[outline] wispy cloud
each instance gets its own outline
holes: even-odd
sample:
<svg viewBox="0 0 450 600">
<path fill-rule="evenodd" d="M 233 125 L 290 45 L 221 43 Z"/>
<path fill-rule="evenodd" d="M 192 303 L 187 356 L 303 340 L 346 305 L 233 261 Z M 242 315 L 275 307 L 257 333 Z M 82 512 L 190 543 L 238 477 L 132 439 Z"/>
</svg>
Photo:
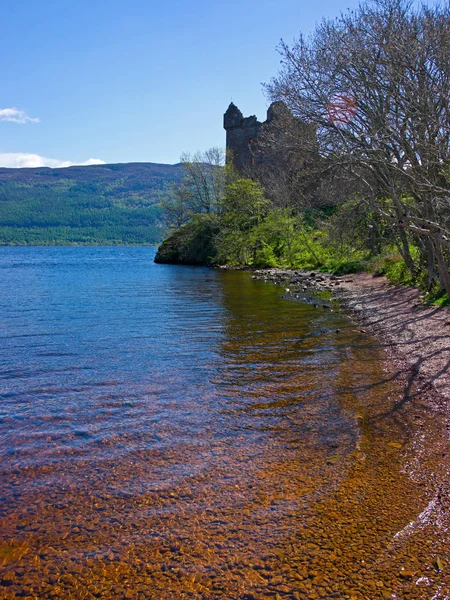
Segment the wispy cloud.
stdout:
<svg viewBox="0 0 450 600">
<path fill-rule="evenodd" d="M 11 108 L 0 108 L 0 121 L 6 122 L 10 122 L 23 124 L 30 123 L 36 123 L 40 122 L 40 118 L 33 118 L 28 116 L 25 111 L 13 107 Z"/>
<path fill-rule="evenodd" d="M 22 153 L 0 153 L 0 167 L 17 168 L 31 168 L 44 167 L 59 168 L 73 166 L 80 166 L 97 165 L 106 164 L 102 159 L 91 158 L 84 162 L 68 161 L 44 157 L 36 154 Z"/>
</svg>

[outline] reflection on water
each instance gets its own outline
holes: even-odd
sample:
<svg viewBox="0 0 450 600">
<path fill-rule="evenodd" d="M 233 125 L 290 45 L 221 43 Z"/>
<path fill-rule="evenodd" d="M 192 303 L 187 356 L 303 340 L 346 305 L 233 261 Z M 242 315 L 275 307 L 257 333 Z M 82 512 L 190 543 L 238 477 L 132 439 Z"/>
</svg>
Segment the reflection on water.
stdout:
<svg viewBox="0 0 450 600">
<path fill-rule="evenodd" d="M 370 455 L 370 434 L 359 441 L 360 422 L 356 414 L 386 405 L 394 383 L 379 384 L 384 378 L 376 348 L 341 315 L 283 299 L 275 287 L 250 279 L 246 273 L 153 265 L 154 250 L 146 248 L 0 248 L 0 331 L 2 350 L 0 361 L 0 512 L 3 542 L 0 548 L 2 598 L 245 598 L 331 598 L 346 593 L 373 598 L 380 590 L 405 584 L 405 579 L 373 583 L 364 570 L 376 564 L 373 553 L 383 550 L 388 530 L 399 531 L 411 518 L 411 505 L 400 500 L 405 490 L 414 502 L 418 497 L 413 485 L 395 469 L 399 450 Z M 398 492 L 388 510 L 381 508 L 384 493 Z M 385 474 L 388 463 L 394 475 Z"/>
</svg>

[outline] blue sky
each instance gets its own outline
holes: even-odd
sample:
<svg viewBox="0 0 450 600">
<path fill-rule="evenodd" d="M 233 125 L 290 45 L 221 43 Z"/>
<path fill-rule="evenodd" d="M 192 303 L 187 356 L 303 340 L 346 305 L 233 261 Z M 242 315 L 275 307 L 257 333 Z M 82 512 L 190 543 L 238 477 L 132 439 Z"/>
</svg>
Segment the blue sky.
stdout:
<svg viewBox="0 0 450 600">
<path fill-rule="evenodd" d="M 264 120 L 268 103 L 260 86 L 277 73 L 279 62 L 276 46 L 281 38 L 290 42 L 301 32 L 308 33 L 322 17 L 333 17 L 359 3 L 355 0 L 325 0 L 321 2 L 303 2 L 292 0 L 230 0 L 226 2 L 191 0 L 158 1 L 152 0 L 40 0 L 2 0 L 2 19 L 0 23 L 0 51 L 3 58 L 0 92 L 0 166 L 23 166 L 80 164 L 91 159 L 110 163 L 138 161 L 172 163 L 178 162 L 180 154 L 225 145 L 225 136 L 222 126 L 222 116 L 232 98 L 246 115 L 253 114 Z"/>
</svg>

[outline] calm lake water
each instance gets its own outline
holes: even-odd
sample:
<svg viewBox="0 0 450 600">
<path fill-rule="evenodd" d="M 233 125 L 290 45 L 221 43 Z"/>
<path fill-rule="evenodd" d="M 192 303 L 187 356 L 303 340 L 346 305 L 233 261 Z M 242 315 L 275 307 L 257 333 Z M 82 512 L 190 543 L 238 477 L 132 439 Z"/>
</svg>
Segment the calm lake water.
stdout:
<svg viewBox="0 0 450 600">
<path fill-rule="evenodd" d="M 371 396 L 380 394 L 378 382 L 385 381 L 376 347 L 342 314 L 283 298 L 281 289 L 251 279 L 248 273 L 153 264 L 153 248 L 0 248 L 0 512 L 3 540 L 0 552 L 4 598 L 111 598 L 225 598 L 290 597 L 309 591 L 325 598 L 351 589 L 347 578 L 333 591 L 337 578 L 314 579 L 314 568 L 321 564 L 332 532 L 317 527 L 318 514 L 351 476 L 358 461 L 361 411 L 369 388 Z M 397 528 L 405 525 L 409 516 L 399 512 Z"/>
<path fill-rule="evenodd" d="M 44 466 L 56 470 L 59 463 L 86 461 L 121 460 L 141 450 L 184 447 L 186 460 L 160 478 L 139 482 L 140 486 L 170 485 L 191 472 L 189 453 L 210 452 L 211 443 L 249 446 L 286 441 L 286 429 L 292 443 L 320 444 L 331 453 L 354 444 L 355 432 L 352 415 L 343 411 L 334 389 L 340 365 L 347 357 L 347 349 L 335 331 L 342 323 L 342 317 L 282 299 L 280 290 L 249 279 L 248 274 L 200 268 L 155 265 L 153 248 L 8 248 L 0 250 L 0 329 L 2 353 L 0 358 L 1 444 L 3 469 Z M 33 480 L 30 485 L 46 485 L 49 473 Z M 197 469 L 209 469 L 209 456 Z"/>
</svg>

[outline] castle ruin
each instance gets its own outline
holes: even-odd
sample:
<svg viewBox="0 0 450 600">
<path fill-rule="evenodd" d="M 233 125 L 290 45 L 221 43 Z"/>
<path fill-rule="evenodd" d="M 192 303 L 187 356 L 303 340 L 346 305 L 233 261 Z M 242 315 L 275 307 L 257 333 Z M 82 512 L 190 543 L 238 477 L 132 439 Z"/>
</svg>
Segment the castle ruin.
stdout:
<svg viewBox="0 0 450 600">
<path fill-rule="evenodd" d="M 261 129 L 262 123 L 258 121 L 256 116 L 244 117 L 242 113 L 232 101 L 224 115 L 224 122 L 223 126 L 226 131 L 226 139 L 227 159 L 232 158 L 234 164 L 237 170 L 241 172 L 254 164 L 255 158 L 252 148 Z"/>
<path fill-rule="evenodd" d="M 241 176 L 251 178 L 260 182 L 263 186 L 267 195 L 277 202 L 286 202 L 289 197 L 305 195 L 305 187 L 311 184 L 310 178 L 306 175 L 319 160 L 316 133 L 316 127 L 295 117 L 282 101 L 272 102 L 267 111 L 267 119 L 263 122 L 258 121 L 256 116 L 245 117 L 232 101 L 225 112 L 223 123 L 226 134 L 227 163 L 233 164 Z M 280 196 L 280 200 L 276 201 L 276 196 Z"/>
<path fill-rule="evenodd" d="M 296 144 L 301 143 L 303 149 L 315 147 L 315 128 L 304 124 L 294 117 L 283 102 L 278 101 L 271 104 L 267 111 L 267 119 L 263 122 L 258 121 L 256 116 L 243 117 L 243 114 L 232 101 L 224 115 L 223 124 L 226 134 L 226 140 L 227 160 L 232 160 L 237 170 L 243 174 L 248 174 L 256 170 L 251 167 L 266 166 L 269 162 L 273 164 L 275 148 L 278 154 L 283 144 L 286 148 L 291 145 L 294 139 Z"/>
</svg>

